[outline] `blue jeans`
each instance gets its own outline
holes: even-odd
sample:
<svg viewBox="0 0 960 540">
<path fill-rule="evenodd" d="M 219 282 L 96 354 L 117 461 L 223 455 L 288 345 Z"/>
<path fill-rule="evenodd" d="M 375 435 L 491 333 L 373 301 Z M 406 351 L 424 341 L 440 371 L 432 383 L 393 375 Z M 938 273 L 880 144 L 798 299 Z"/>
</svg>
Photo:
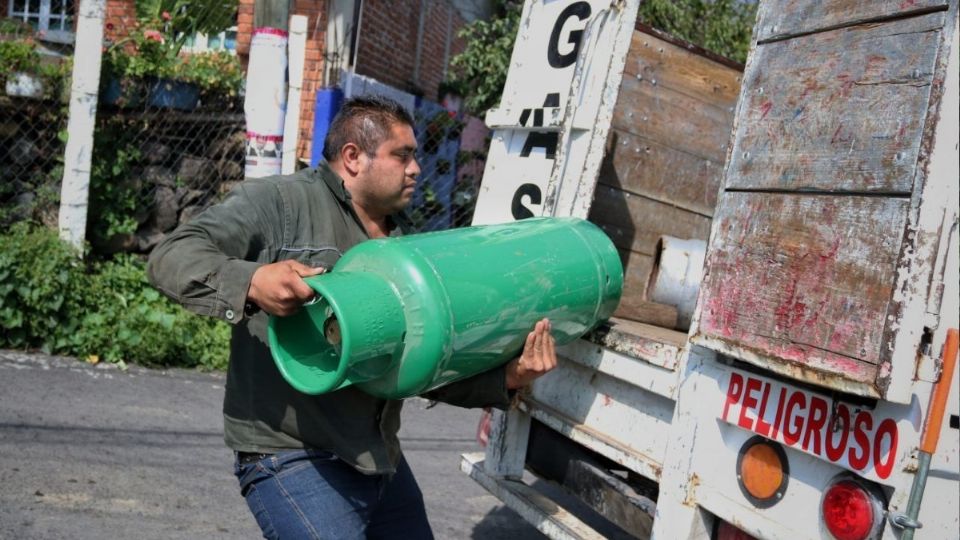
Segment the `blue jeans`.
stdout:
<svg viewBox="0 0 960 540">
<path fill-rule="evenodd" d="M 394 475 L 364 475 L 329 452 L 313 450 L 300 450 L 279 453 L 248 464 L 235 463 L 235 473 L 239 480 L 241 491 L 266 539 L 387 539 L 392 538 L 415 539 L 432 539 L 433 535 L 427 519 L 421 492 L 409 467 L 402 456 Z"/>
</svg>

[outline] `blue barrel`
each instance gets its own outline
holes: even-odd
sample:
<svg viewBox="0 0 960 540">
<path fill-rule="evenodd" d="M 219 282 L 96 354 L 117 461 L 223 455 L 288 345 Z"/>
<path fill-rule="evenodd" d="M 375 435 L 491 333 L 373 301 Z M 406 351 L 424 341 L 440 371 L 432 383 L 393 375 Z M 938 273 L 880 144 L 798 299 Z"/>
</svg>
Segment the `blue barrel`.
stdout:
<svg viewBox="0 0 960 540">
<path fill-rule="evenodd" d="M 324 140 L 334 118 L 341 106 L 344 99 L 343 91 L 337 87 L 329 87 L 317 90 L 314 115 L 313 134 L 311 149 L 311 167 L 316 167 L 323 158 Z"/>
</svg>

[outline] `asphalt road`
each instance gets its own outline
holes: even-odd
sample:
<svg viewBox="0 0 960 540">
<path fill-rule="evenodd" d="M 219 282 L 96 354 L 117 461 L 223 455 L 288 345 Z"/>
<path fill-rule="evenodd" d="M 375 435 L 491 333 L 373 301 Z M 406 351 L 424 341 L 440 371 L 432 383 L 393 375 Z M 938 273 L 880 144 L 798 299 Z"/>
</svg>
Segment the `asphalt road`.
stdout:
<svg viewBox="0 0 960 540">
<path fill-rule="evenodd" d="M 260 532 L 239 495 L 232 472 L 232 457 L 222 442 L 221 412 L 224 375 L 181 370 L 151 370 L 133 367 L 124 372 L 111 365 L 93 366 L 68 358 L 0 350 L 0 538 L 33 539 L 75 539 L 134 538 L 138 540 L 258 538 Z M 437 539 L 498 539 L 522 540 L 543 538 L 535 529 L 459 471 L 459 454 L 479 450 L 474 438 L 479 412 L 442 405 L 427 410 L 427 402 L 416 398 L 405 405 L 401 436 L 405 452 L 425 495 L 428 513 Z"/>
</svg>

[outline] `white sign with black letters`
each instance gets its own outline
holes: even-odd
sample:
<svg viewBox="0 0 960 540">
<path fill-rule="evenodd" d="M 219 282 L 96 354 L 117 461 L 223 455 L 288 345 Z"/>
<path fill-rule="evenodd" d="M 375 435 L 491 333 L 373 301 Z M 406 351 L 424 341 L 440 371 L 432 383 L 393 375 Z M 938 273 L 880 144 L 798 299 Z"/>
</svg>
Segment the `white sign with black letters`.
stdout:
<svg viewBox="0 0 960 540">
<path fill-rule="evenodd" d="M 599 1 L 526 1 L 500 107 L 487 113 L 486 124 L 494 130 L 473 221 L 475 225 L 507 222 L 543 214 L 547 186 L 563 142 L 568 103 L 578 58 L 584 55 L 582 47 L 591 24 L 598 16 L 610 21 L 611 10 L 628 21 L 617 20 L 617 24 L 628 24 L 632 30 L 636 9 L 623 8 L 623 2 Z M 598 49 L 596 54 L 610 54 Z"/>
</svg>

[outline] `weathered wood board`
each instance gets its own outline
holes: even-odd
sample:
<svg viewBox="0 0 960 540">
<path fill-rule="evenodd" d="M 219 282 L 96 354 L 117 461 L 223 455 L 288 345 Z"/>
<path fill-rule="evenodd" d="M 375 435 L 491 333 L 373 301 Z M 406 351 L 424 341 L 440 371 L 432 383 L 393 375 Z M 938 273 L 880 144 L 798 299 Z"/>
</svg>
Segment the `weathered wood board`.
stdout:
<svg viewBox="0 0 960 540">
<path fill-rule="evenodd" d="M 651 34 L 649 30 L 642 29 L 634 32 L 624 71 L 624 78 L 643 80 L 656 87 L 673 91 L 721 108 L 734 106 L 739 96 L 742 66 L 728 60 L 708 57 L 692 51 L 690 46 L 671 41 Z"/>
<path fill-rule="evenodd" d="M 617 247 L 651 256 L 655 254 L 656 243 L 660 236 L 665 234 L 681 238 L 691 238 L 706 239 L 709 234 L 711 219 L 706 217 L 641 196 L 631 194 L 608 186 L 600 185 L 595 192 L 595 196 L 588 219 L 600 226 L 610 237 Z"/>
<path fill-rule="evenodd" d="M 653 260 L 652 256 L 625 249 L 618 249 L 624 269 L 624 290 L 633 292 L 641 299 L 646 298 L 645 294 L 652 268 Z"/>
<path fill-rule="evenodd" d="M 725 188 L 800 191 L 866 192 L 908 195 L 912 190 L 944 16 L 939 12 L 878 24 L 865 24 L 757 46 L 743 84 L 751 90 L 743 95 Z"/>
<path fill-rule="evenodd" d="M 607 158 L 601 170 L 600 184 L 647 197 L 651 199 L 705 216 L 712 216 L 716 204 L 723 167 L 723 158 L 709 159 L 667 146 L 652 139 L 621 131 L 614 130 L 608 141 Z"/>
<path fill-rule="evenodd" d="M 624 76 L 612 121 L 612 129 L 637 135 L 698 157 L 722 161 L 725 154 L 726 145 L 730 137 L 733 114 L 729 103 L 725 101 L 725 106 L 709 103 L 645 80 Z"/>
<path fill-rule="evenodd" d="M 790 0 L 781 2 L 764 2 L 760 4 L 758 18 L 758 38 L 760 42 L 794 35 L 856 24 L 866 21 L 873 21 L 905 14 L 940 8 L 947 8 L 948 0 Z"/>
<path fill-rule="evenodd" d="M 904 229 L 909 205 L 909 198 L 745 193 L 727 192 L 719 205 L 701 296 L 700 327 L 694 339 L 704 337 L 759 356 L 778 358 L 822 372 L 870 384 L 877 378 L 885 320 L 896 279 L 896 265 Z"/>
<path fill-rule="evenodd" d="M 657 240 L 663 235 L 685 238 L 707 239 L 720 184 L 742 72 L 740 66 L 648 28 L 639 26 L 633 35 L 603 163 L 588 219 L 601 226 L 619 248 L 625 269 L 624 292 L 618 316 L 673 328 L 676 323 L 676 310 L 646 301 L 645 293 Z"/>
</svg>

